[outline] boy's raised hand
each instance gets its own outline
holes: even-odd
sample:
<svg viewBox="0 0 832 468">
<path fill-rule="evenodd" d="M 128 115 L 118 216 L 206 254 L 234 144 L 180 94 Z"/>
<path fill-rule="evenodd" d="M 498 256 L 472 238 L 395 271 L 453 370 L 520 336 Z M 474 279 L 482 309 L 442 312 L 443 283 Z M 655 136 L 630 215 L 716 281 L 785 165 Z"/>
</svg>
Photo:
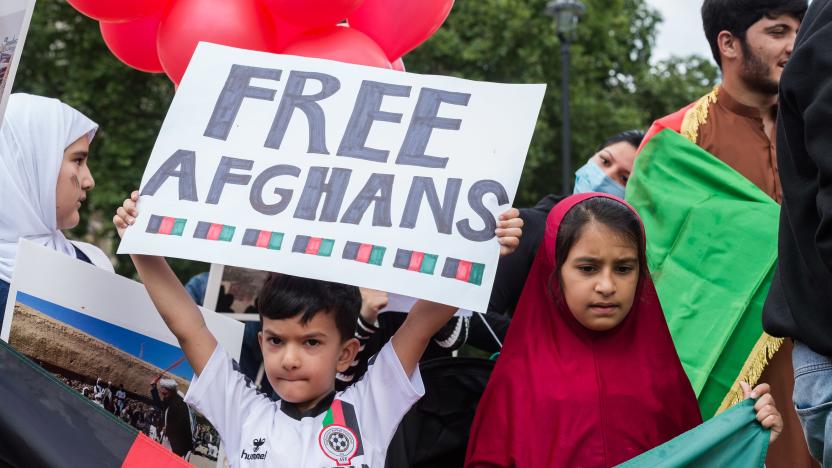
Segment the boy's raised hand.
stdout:
<svg viewBox="0 0 832 468">
<path fill-rule="evenodd" d="M 158 312 L 170 330 L 177 339 L 192 369 L 199 375 L 212 355 L 217 343 L 215 338 L 208 329 L 199 309 L 172 271 L 163 257 L 143 255 L 130 255 Z M 121 238 L 126 228 L 134 223 L 138 215 L 137 204 L 139 192 L 134 190 L 117 210 L 113 221 Z"/>
<path fill-rule="evenodd" d="M 500 255 L 505 256 L 515 251 L 519 245 L 522 234 L 522 228 L 524 223 L 517 208 L 511 208 L 501 214 L 497 221 L 497 227 L 495 231 L 500 244 Z"/>
<path fill-rule="evenodd" d="M 135 222 L 135 219 L 138 215 L 138 211 L 136 207 L 139 196 L 139 191 L 133 191 L 129 198 L 125 199 L 122 206 L 118 208 L 116 214 L 113 218 L 113 222 L 117 229 L 117 232 L 120 238 L 123 237 L 124 232 L 127 227 Z"/>
<path fill-rule="evenodd" d="M 745 398 L 757 399 L 754 406 L 756 413 L 756 418 L 764 428 L 770 429 L 770 443 L 777 439 L 783 429 L 784 422 L 782 417 L 775 405 L 774 399 L 770 393 L 770 386 L 765 383 L 758 385 L 752 390 L 749 384 L 745 382 L 739 382 Z"/>
</svg>

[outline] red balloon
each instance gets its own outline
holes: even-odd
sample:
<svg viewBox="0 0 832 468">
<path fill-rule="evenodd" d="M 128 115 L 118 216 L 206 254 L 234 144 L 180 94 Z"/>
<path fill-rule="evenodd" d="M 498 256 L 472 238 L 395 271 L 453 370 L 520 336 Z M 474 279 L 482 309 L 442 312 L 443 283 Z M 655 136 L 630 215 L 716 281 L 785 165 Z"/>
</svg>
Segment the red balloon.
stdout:
<svg viewBox="0 0 832 468">
<path fill-rule="evenodd" d="M 275 28 L 270 14 L 260 0 L 177 0 L 161 20 L 157 40 L 159 58 L 165 72 L 174 83 L 179 83 L 198 43 L 203 41 L 252 50 L 269 51 L 275 46 Z"/>
<path fill-rule="evenodd" d="M 303 27 L 310 28 L 333 26 L 347 18 L 364 0 L 266 0 L 274 14 L 289 22 Z"/>
<path fill-rule="evenodd" d="M 398 71 L 402 72 L 406 72 L 405 64 L 404 63 L 402 58 L 400 56 L 400 58 L 392 62 L 391 65 L 392 69 Z"/>
<path fill-rule="evenodd" d="M 100 28 L 102 37 L 109 49 L 117 58 L 130 67 L 144 72 L 161 73 L 163 69 L 158 57 L 156 41 L 161 13 L 154 16 L 121 23 L 114 23 L 100 22 Z"/>
<path fill-rule="evenodd" d="M 276 42 L 272 50 L 275 52 L 280 52 L 299 37 L 310 30 L 310 28 L 296 25 L 285 20 L 278 16 L 274 16 L 273 18 L 276 30 Z"/>
<path fill-rule="evenodd" d="M 284 49 L 281 53 L 301 56 L 334 60 L 349 63 L 390 69 L 391 65 L 381 48 L 371 39 L 364 34 L 348 27 L 334 26 L 324 29 L 311 31 L 301 36 Z"/>
<path fill-rule="evenodd" d="M 449 14 L 455 0 L 365 0 L 362 4 L 349 18 L 350 27 L 365 33 L 377 43 L 384 50 L 391 61 L 406 54 L 420 45 L 433 35 L 443 23 Z"/>
<path fill-rule="evenodd" d="M 151 16 L 161 12 L 170 0 L 67 0 L 74 8 L 83 14 L 96 20 L 112 22 L 119 21 L 127 21 L 143 17 Z"/>
</svg>

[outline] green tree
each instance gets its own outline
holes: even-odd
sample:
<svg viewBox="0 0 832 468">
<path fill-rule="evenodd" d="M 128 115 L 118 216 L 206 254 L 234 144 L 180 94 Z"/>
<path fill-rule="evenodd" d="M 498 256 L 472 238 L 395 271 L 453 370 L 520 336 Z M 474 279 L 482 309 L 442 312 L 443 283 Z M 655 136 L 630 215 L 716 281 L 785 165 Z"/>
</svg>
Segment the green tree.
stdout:
<svg viewBox="0 0 832 468">
<path fill-rule="evenodd" d="M 717 75 L 715 67 L 699 57 L 675 59 L 652 66 L 650 62 L 660 15 L 643 0 L 586 0 L 587 12 L 581 19 L 577 37 L 571 49 L 571 104 L 573 151 L 573 164 L 579 167 L 607 136 L 632 128 L 646 128 L 652 120 L 673 111 L 701 95 L 713 85 Z M 547 82 L 547 91 L 525 167 L 515 205 L 528 206 L 546 194 L 560 192 L 561 102 L 560 48 L 552 18 L 542 14 L 547 0 L 465 0 L 457 2 L 445 25 L 424 45 L 404 58 L 409 71 L 420 73 L 443 74 L 478 80 L 519 83 Z"/>
</svg>

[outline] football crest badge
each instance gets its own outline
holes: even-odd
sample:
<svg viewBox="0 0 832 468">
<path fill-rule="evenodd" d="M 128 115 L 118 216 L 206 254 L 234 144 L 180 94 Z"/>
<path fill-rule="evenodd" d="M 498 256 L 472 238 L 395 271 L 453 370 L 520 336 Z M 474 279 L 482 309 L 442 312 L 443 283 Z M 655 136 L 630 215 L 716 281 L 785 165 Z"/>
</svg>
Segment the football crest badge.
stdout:
<svg viewBox="0 0 832 468">
<path fill-rule="evenodd" d="M 319 444 L 325 455 L 335 461 L 338 466 L 347 466 L 351 464 L 351 459 L 355 456 L 358 446 L 356 437 L 352 430 L 346 427 L 335 424 L 331 424 L 323 428 L 319 434 Z"/>
</svg>

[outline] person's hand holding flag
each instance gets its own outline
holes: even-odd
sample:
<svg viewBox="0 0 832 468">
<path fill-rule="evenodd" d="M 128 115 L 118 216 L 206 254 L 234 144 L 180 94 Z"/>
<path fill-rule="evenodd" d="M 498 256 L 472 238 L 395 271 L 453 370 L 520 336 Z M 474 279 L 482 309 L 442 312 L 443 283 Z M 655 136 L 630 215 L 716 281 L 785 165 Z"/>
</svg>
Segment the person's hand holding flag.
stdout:
<svg viewBox="0 0 832 468">
<path fill-rule="evenodd" d="M 775 406 L 775 402 L 770 392 L 770 386 L 765 383 L 758 385 L 752 390 L 749 384 L 745 382 L 739 382 L 745 398 L 755 399 L 754 409 L 756 413 L 756 419 L 765 428 L 770 430 L 770 443 L 774 442 L 783 430 L 783 419 L 780 413 Z"/>
</svg>

